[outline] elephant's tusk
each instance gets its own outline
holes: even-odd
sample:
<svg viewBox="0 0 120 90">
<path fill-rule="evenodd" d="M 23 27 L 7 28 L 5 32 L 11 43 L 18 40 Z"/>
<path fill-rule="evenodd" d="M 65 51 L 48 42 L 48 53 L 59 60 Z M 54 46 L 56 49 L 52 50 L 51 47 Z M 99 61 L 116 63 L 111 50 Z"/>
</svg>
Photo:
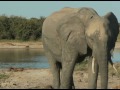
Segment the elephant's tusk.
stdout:
<svg viewBox="0 0 120 90">
<path fill-rule="evenodd" d="M 114 63 L 112 66 L 114 70 L 118 73 L 118 72 L 115 66 L 114 67 Z"/>
<path fill-rule="evenodd" d="M 118 73 L 118 72 L 115 66 L 114 67 L 114 62 L 113 64 L 112 59 L 108 60 L 110 61 L 110 63 L 115 71 Z"/>
<path fill-rule="evenodd" d="M 92 63 L 92 72 L 95 73 L 94 70 L 94 64 L 95 58 L 93 56 Z"/>
</svg>

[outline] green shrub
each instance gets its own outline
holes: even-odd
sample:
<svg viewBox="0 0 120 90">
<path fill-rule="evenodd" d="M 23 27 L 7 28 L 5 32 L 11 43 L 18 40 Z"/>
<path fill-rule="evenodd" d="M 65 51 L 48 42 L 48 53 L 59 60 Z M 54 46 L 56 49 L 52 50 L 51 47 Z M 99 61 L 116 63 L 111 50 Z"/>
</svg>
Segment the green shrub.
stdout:
<svg viewBox="0 0 120 90">
<path fill-rule="evenodd" d="M 45 17 L 35 18 L 26 19 L 26 18 L 18 16 L 12 16 L 8 17 L 4 15 L 2 16 L 0 16 L 0 40 L 4 39 L 13 40 L 21 40 L 25 41 L 32 40 L 37 40 L 41 38 L 42 29 L 42 25 L 45 19 Z"/>
</svg>

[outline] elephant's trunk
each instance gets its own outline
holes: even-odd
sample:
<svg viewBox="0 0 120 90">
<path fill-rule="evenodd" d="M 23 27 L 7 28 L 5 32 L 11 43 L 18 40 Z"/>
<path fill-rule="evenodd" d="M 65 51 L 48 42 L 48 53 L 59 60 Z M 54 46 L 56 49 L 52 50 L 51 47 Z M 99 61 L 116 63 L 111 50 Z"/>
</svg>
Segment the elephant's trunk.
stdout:
<svg viewBox="0 0 120 90">
<path fill-rule="evenodd" d="M 95 73 L 94 68 L 95 70 L 95 60 L 97 60 L 99 68 L 101 79 L 101 89 L 107 89 L 108 83 L 108 63 L 109 61 L 115 71 L 118 73 L 117 69 L 115 68 L 114 63 L 113 63 L 111 58 L 108 54 L 106 50 L 105 52 L 106 49 L 102 50 L 98 50 L 101 52 L 97 52 L 95 55 L 95 57 L 93 57 L 92 62 L 92 73 L 94 74 Z"/>
<path fill-rule="evenodd" d="M 97 52 L 95 57 L 96 59 L 94 60 L 97 60 L 99 68 L 99 70 L 101 78 L 101 89 L 107 89 L 108 85 L 108 54 L 106 49 L 101 49 L 103 50 L 98 50 L 101 52 Z"/>
<path fill-rule="evenodd" d="M 101 79 L 101 89 L 107 89 L 108 83 L 108 60 L 106 59 L 102 59 L 102 61 L 100 62 L 98 62 L 99 68 Z"/>
</svg>

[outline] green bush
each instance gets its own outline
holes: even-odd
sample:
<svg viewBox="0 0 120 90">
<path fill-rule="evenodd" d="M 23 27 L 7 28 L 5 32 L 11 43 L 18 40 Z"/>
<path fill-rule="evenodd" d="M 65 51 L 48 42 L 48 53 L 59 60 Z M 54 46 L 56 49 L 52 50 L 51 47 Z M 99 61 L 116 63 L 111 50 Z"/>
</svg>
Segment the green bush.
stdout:
<svg viewBox="0 0 120 90">
<path fill-rule="evenodd" d="M 43 22 L 45 19 L 45 17 L 35 18 L 26 19 L 26 18 L 18 16 L 12 16 L 8 17 L 4 15 L 2 16 L 0 16 L 0 40 L 4 39 L 13 40 L 22 40 L 26 41 L 31 40 L 37 40 L 41 38 L 42 26 Z"/>
</svg>

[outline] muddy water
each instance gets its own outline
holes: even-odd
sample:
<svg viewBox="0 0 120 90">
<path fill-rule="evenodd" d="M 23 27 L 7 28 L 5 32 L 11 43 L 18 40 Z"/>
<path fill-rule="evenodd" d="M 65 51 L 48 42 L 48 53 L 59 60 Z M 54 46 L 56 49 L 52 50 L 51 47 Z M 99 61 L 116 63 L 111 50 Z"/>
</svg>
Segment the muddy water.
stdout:
<svg viewBox="0 0 120 90">
<path fill-rule="evenodd" d="M 37 49 L 0 49 L 0 68 L 5 68 L 14 67 L 18 67 L 22 68 L 20 67 L 27 68 L 49 68 L 48 60 L 47 59 L 44 54 L 43 50 Z M 113 58 L 113 62 L 120 62 L 120 49 L 115 49 L 113 55 L 112 60 Z"/>
<path fill-rule="evenodd" d="M 47 59 L 44 54 L 43 50 L 37 49 L 0 49 L 0 68 L 4 68 L 15 67 L 32 68 L 48 68 L 49 66 Z"/>
</svg>

